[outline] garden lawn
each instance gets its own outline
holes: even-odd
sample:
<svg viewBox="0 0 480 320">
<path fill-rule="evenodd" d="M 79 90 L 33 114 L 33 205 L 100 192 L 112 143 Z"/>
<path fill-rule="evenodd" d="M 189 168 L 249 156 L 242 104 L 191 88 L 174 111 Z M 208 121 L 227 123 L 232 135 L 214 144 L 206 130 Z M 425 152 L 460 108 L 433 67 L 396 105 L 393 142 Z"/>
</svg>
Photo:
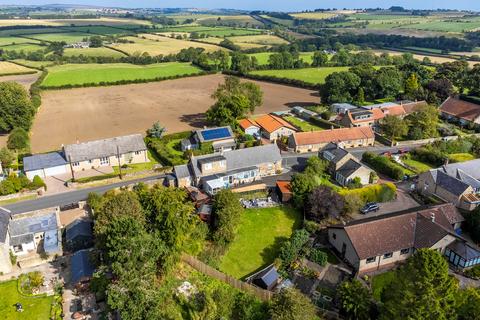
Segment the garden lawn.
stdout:
<svg viewBox="0 0 480 320">
<path fill-rule="evenodd" d="M 0 318 L 3 320 L 41 320 L 50 319 L 50 315 L 51 305 L 53 301 L 53 296 L 46 297 L 48 296 L 27 297 L 20 294 L 17 289 L 17 280 L 13 280 L 0 283 Z M 24 310 L 22 313 L 18 313 L 14 305 L 17 302 L 22 304 Z"/>
<path fill-rule="evenodd" d="M 348 71 L 350 67 L 324 67 L 320 68 L 312 68 L 296 69 L 274 70 L 262 70 L 252 71 L 251 73 L 255 75 L 268 76 L 280 78 L 284 78 L 300 80 L 308 83 L 315 84 L 320 84 L 324 83 L 327 76 L 335 72 Z"/>
<path fill-rule="evenodd" d="M 448 157 L 449 161 L 452 162 L 463 162 L 473 160 L 476 158 L 471 154 L 469 153 L 457 153 L 455 154 L 449 154 Z"/>
<path fill-rule="evenodd" d="M 375 276 L 371 279 L 371 285 L 373 298 L 379 302 L 381 301 L 381 297 L 382 293 L 387 286 L 393 281 L 396 275 L 396 272 L 392 270 Z"/>
<path fill-rule="evenodd" d="M 48 68 L 48 74 L 40 86 L 47 88 L 50 87 L 55 87 L 71 85 L 97 84 L 101 82 L 113 82 L 125 80 L 130 81 L 138 79 L 147 80 L 153 80 L 156 78 L 198 74 L 202 71 L 189 63 L 181 63 L 174 62 L 170 63 L 160 63 L 148 65 L 136 65 L 123 63 L 105 64 L 70 64 L 55 66 Z"/>
<path fill-rule="evenodd" d="M 419 174 L 430 170 L 434 167 L 424 162 L 421 162 L 410 158 L 403 158 L 401 161 L 413 169 L 414 169 L 415 172 Z"/>
<path fill-rule="evenodd" d="M 319 131 L 324 130 L 324 129 L 308 121 L 300 119 L 294 116 L 285 116 L 284 118 L 285 120 L 301 130 L 301 131 L 306 132 L 315 131 Z"/>
<path fill-rule="evenodd" d="M 220 270 L 239 279 L 243 278 L 256 271 L 272 263 L 279 253 L 280 247 L 285 240 L 289 239 L 294 230 L 300 228 L 302 219 L 301 214 L 290 206 L 281 206 L 281 207 L 254 209 L 246 209 L 241 218 L 240 225 L 236 239 L 230 246 L 222 259 L 220 266 Z"/>
</svg>

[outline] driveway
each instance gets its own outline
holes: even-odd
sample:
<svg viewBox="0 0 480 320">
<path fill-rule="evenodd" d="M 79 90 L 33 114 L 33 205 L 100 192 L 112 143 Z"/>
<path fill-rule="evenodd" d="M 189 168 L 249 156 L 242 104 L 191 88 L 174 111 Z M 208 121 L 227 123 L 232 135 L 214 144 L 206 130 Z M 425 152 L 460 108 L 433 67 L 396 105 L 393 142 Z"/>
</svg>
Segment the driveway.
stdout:
<svg viewBox="0 0 480 320">
<path fill-rule="evenodd" d="M 367 214 L 362 214 L 358 213 L 353 215 L 353 219 L 360 219 L 387 214 L 389 213 L 401 211 L 417 207 L 420 207 L 420 204 L 415 201 L 407 192 L 397 187 L 397 198 L 389 202 L 384 203 L 380 203 L 380 210 L 376 212 L 371 212 Z"/>
</svg>

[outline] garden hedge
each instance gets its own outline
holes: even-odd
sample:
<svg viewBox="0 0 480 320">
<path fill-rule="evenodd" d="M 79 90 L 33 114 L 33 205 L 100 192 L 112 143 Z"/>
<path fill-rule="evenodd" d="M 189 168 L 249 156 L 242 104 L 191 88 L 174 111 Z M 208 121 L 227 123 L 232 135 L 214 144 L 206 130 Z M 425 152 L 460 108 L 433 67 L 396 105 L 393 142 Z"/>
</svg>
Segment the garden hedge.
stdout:
<svg viewBox="0 0 480 320">
<path fill-rule="evenodd" d="M 362 157 L 362 161 L 368 164 L 377 171 L 381 173 L 386 175 L 395 180 L 399 180 L 403 179 L 404 175 L 404 169 L 399 165 L 393 162 L 388 158 L 384 156 L 380 156 L 370 152 L 365 152 Z"/>
</svg>

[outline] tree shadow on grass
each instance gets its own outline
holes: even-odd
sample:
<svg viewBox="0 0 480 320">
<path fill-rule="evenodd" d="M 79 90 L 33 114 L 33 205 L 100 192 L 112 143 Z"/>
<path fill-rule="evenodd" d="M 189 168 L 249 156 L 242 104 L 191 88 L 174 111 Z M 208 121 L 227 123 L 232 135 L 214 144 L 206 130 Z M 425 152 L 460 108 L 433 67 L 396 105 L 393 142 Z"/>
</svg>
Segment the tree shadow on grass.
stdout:
<svg viewBox="0 0 480 320">
<path fill-rule="evenodd" d="M 317 104 L 320 102 L 316 103 L 311 101 L 307 102 L 289 102 L 284 104 L 290 108 L 292 108 L 296 106 L 305 107 L 312 106 Z"/>
<path fill-rule="evenodd" d="M 269 246 L 264 248 L 260 254 L 262 258 L 263 262 L 261 266 L 247 275 L 242 278 L 243 279 L 247 278 L 248 277 L 253 274 L 254 274 L 263 269 L 267 266 L 274 262 L 274 261 L 278 256 L 282 244 L 289 238 L 280 236 L 279 237 L 275 237 L 274 242 L 274 243 Z"/>
<path fill-rule="evenodd" d="M 203 128 L 203 126 L 207 125 L 206 117 L 204 113 L 197 113 L 193 114 L 185 114 L 181 116 L 180 117 L 180 121 L 186 123 L 191 126 L 194 127 L 199 128 Z"/>
</svg>

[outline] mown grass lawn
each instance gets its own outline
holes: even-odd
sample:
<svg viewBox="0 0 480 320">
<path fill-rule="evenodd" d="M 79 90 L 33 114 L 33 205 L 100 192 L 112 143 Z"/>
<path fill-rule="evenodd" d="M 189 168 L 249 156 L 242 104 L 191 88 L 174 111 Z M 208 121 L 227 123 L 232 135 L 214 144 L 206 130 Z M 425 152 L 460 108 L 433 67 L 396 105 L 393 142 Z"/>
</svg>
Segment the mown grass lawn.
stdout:
<svg viewBox="0 0 480 320">
<path fill-rule="evenodd" d="M 53 301 L 53 296 L 46 297 L 48 296 L 27 297 L 20 294 L 17 289 L 17 280 L 13 280 L 0 283 L 0 319 L 5 320 L 41 320 L 50 319 L 51 305 Z M 22 304 L 24 311 L 20 313 L 16 311 L 15 305 L 17 302 Z"/>
<path fill-rule="evenodd" d="M 403 162 L 408 166 L 412 168 L 413 168 L 416 173 L 422 173 L 430 170 L 434 167 L 426 163 L 422 162 L 409 158 L 403 158 L 402 161 Z"/>
<path fill-rule="evenodd" d="M 294 230 L 300 228 L 302 216 L 298 211 L 289 206 L 281 206 L 281 207 L 254 209 L 246 209 L 242 216 L 240 225 L 236 239 L 231 245 L 222 259 L 220 266 L 220 270 L 239 279 L 243 278 L 273 262 L 278 255 L 282 243 L 290 237 Z"/>
<path fill-rule="evenodd" d="M 124 80 L 132 80 L 141 79 L 152 80 L 156 78 L 184 75 L 191 75 L 201 73 L 200 69 L 188 63 L 183 63 L 174 62 L 170 63 L 160 63 L 148 65 L 136 65 L 124 63 L 102 64 L 70 64 L 54 66 L 48 68 L 48 74 L 42 83 L 42 87 L 54 87 L 70 85 L 97 84 L 101 82 L 114 82 Z"/>
<path fill-rule="evenodd" d="M 371 281 L 372 293 L 374 299 L 378 301 L 381 301 L 381 297 L 384 290 L 391 282 L 395 279 L 396 273 L 395 271 L 389 271 L 384 273 L 374 276 Z"/>
<path fill-rule="evenodd" d="M 315 131 L 319 131 L 324 130 L 323 128 L 312 123 L 308 121 L 300 119 L 296 117 L 292 116 L 287 116 L 283 118 L 285 119 L 285 120 L 301 130 L 301 131 L 306 132 Z"/>
</svg>

